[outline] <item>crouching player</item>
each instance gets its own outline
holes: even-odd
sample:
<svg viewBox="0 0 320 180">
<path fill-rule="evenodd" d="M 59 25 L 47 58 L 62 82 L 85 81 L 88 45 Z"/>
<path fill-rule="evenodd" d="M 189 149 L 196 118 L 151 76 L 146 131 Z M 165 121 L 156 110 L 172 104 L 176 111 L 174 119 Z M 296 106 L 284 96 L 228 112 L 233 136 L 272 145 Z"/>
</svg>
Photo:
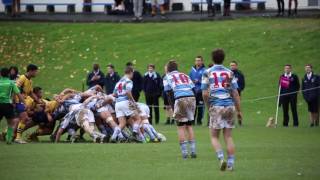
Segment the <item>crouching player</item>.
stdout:
<svg viewBox="0 0 320 180">
<path fill-rule="evenodd" d="M 223 49 L 217 49 L 212 52 L 212 59 L 215 65 L 204 72 L 202 79 L 202 85 L 203 97 L 209 109 L 210 121 L 209 125 L 211 133 L 211 142 L 213 147 L 216 151 L 217 156 L 220 163 L 220 170 L 224 171 L 227 167 L 228 170 L 233 170 L 234 164 L 234 157 L 235 149 L 233 141 L 231 134 L 232 129 L 235 127 L 234 118 L 235 111 L 237 111 L 238 118 L 242 119 L 242 115 L 240 109 L 240 100 L 239 95 L 237 89 L 237 84 L 233 77 L 233 72 L 222 65 L 224 60 L 225 55 Z M 223 131 L 224 138 L 227 148 L 228 158 L 226 163 L 224 157 L 224 153 L 221 146 L 219 142 L 219 135 L 221 130 Z"/>
<path fill-rule="evenodd" d="M 173 116 L 177 123 L 178 129 L 178 133 L 180 145 L 182 156 L 185 160 L 189 156 L 187 147 L 188 141 L 186 141 L 186 135 L 188 135 L 189 145 L 190 143 L 191 158 L 196 158 L 196 147 L 192 125 L 192 121 L 194 120 L 194 116 L 196 104 L 196 102 L 193 91 L 194 85 L 190 79 L 187 75 L 178 71 L 178 64 L 174 60 L 170 60 L 167 65 L 167 74 L 164 78 L 163 82 L 164 86 L 164 90 L 168 96 L 169 103 L 173 106 L 174 112 Z"/>
</svg>

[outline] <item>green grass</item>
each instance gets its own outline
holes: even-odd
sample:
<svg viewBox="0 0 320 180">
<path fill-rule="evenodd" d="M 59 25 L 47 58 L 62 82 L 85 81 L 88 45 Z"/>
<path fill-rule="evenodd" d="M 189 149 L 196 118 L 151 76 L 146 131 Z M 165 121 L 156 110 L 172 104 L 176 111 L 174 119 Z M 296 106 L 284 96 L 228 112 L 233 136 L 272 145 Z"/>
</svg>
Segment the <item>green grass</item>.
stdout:
<svg viewBox="0 0 320 180">
<path fill-rule="evenodd" d="M 120 73 L 128 60 L 136 60 L 138 71 L 145 72 L 147 63 L 154 63 L 158 71 L 162 73 L 164 64 L 170 59 L 177 58 L 181 71 L 188 72 L 195 56 L 203 55 L 208 65 L 211 50 L 218 47 L 225 48 L 227 55 L 226 64 L 235 59 L 239 61 L 241 70 L 246 74 L 247 87 L 242 97 L 245 127 L 235 129 L 234 134 L 237 149 L 236 158 L 236 170 L 231 173 L 219 173 L 214 152 L 211 147 L 207 127 L 195 127 L 199 159 L 183 161 L 180 157 L 175 128 L 161 125 L 155 127 L 167 137 L 168 141 L 162 144 L 103 144 L 51 144 L 45 143 L 7 146 L 0 142 L 0 179 L 150 179 L 215 179 L 219 178 L 234 179 L 318 179 L 320 175 L 318 170 L 320 159 L 318 153 L 320 149 L 319 128 L 308 129 L 308 116 L 305 103 L 299 94 L 298 108 L 301 126 L 297 128 L 283 128 L 269 129 L 264 127 L 267 118 L 275 114 L 275 98 L 250 103 L 250 99 L 277 94 L 277 82 L 284 64 L 291 63 L 295 72 L 302 78 L 305 64 L 310 63 L 314 65 L 315 72 L 320 73 L 319 61 L 320 19 L 275 19 L 249 18 L 231 21 L 128 24 L 84 24 L 9 22 L 0 22 L 0 66 L 17 65 L 21 68 L 30 63 L 38 64 L 41 68 L 39 75 L 35 80 L 35 84 L 45 88 L 45 95 L 49 97 L 67 87 L 81 89 L 81 84 L 93 62 L 99 62 L 103 68 L 111 61 Z M 5 128 L 5 122 L 1 121 L 0 127 Z M 49 137 L 43 137 L 44 142 Z M 280 125 L 282 120 L 280 112 Z"/>
</svg>

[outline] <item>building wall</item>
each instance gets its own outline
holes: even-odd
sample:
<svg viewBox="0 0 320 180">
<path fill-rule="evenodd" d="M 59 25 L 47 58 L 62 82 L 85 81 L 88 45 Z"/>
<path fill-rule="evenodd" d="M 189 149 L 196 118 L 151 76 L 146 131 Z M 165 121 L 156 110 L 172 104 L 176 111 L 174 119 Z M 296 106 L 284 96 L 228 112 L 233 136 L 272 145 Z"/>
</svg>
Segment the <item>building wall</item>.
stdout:
<svg viewBox="0 0 320 180">
<path fill-rule="evenodd" d="M 45 3 L 75 3 L 76 5 L 76 12 L 82 12 L 83 4 L 82 6 L 83 0 L 21 0 L 21 3 L 40 3 L 38 2 Z M 184 11 L 191 11 L 191 1 L 193 0 L 170 0 L 172 5 L 172 3 L 183 3 L 184 5 Z M 320 0 L 318 0 L 318 6 L 314 6 L 310 7 L 308 5 L 308 0 L 298 0 L 299 6 L 299 8 L 304 8 L 302 9 L 309 8 L 320 8 Z M 269 9 L 277 9 L 277 4 L 276 0 L 266 0 L 266 8 Z M 93 12 L 102 12 L 104 11 L 104 7 L 102 6 L 93 6 L 92 8 Z M 66 6 L 56 6 L 55 8 L 56 12 L 66 12 L 67 9 Z M 46 7 L 44 6 L 35 6 L 35 11 L 38 12 L 44 12 L 46 11 Z M 105 2 L 114 2 L 114 0 L 93 0 L 94 3 Z M 4 6 L 1 2 L 0 5 L 0 12 L 4 12 Z M 287 9 L 288 5 L 288 0 L 285 0 L 285 6 Z M 25 6 L 22 6 L 20 10 L 25 11 Z M 256 4 L 252 4 L 252 9 L 256 8 Z M 231 9 L 234 9 L 234 2 L 231 7 Z M 203 5 L 204 10 L 206 10 L 206 5 Z M 204 3 L 207 0 L 203 0 Z M 315 1 L 317 0 L 312 0 Z"/>
</svg>

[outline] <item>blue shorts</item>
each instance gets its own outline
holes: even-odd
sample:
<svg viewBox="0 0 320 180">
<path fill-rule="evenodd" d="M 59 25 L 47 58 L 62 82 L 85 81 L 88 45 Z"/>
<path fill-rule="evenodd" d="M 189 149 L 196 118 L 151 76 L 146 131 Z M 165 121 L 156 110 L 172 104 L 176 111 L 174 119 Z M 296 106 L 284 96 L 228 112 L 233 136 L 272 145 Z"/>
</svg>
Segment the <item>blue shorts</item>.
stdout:
<svg viewBox="0 0 320 180">
<path fill-rule="evenodd" d="M 15 109 L 16 113 L 20 114 L 21 113 L 26 111 L 25 105 L 22 103 L 16 103 L 15 105 Z"/>
</svg>

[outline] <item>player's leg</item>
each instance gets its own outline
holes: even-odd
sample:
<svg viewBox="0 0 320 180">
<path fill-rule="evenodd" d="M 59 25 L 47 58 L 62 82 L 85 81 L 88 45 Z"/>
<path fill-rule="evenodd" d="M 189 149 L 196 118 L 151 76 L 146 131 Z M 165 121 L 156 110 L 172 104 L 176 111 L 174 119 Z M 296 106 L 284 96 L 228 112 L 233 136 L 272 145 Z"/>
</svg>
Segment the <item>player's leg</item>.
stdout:
<svg viewBox="0 0 320 180">
<path fill-rule="evenodd" d="M 186 125 L 186 129 L 188 133 L 188 140 L 190 147 L 191 154 L 191 158 L 195 158 L 197 157 L 196 148 L 196 143 L 193 129 L 191 123 Z M 191 122 L 190 120 L 189 122 Z"/>
<path fill-rule="evenodd" d="M 25 128 L 26 124 L 26 122 L 27 122 L 29 118 L 27 112 L 25 111 L 21 112 L 19 115 L 19 119 L 20 119 L 18 124 L 16 137 L 15 142 L 18 143 L 23 144 L 27 143 L 22 139 L 22 134 Z"/>
<path fill-rule="evenodd" d="M 177 125 L 178 132 L 178 136 L 180 147 L 181 152 L 182 154 L 182 158 L 184 159 L 188 158 L 188 150 L 187 146 L 188 142 L 186 139 L 185 133 L 186 129 L 184 123 L 178 122 Z"/>
<path fill-rule="evenodd" d="M 216 153 L 216 155 L 219 161 L 220 165 L 220 170 L 224 171 L 226 168 L 227 164 L 224 159 L 224 153 L 222 149 L 222 147 L 219 141 L 220 130 L 218 129 L 211 128 L 210 130 L 211 136 L 211 143 Z"/>
<path fill-rule="evenodd" d="M 234 158 L 235 151 L 235 147 L 232 136 L 232 129 L 226 128 L 224 129 L 223 130 L 224 139 L 227 147 L 228 160 L 227 158 L 227 169 L 229 170 L 233 170 L 235 157 Z"/>
<path fill-rule="evenodd" d="M 126 120 L 125 116 L 121 116 L 123 117 L 118 117 L 118 119 L 119 125 L 118 125 L 114 127 L 114 131 L 111 137 L 110 141 L 112 142 L 116 142 L 118 137 L 121 132 L 121 131 L 126 125 Z"/>
</svg>

